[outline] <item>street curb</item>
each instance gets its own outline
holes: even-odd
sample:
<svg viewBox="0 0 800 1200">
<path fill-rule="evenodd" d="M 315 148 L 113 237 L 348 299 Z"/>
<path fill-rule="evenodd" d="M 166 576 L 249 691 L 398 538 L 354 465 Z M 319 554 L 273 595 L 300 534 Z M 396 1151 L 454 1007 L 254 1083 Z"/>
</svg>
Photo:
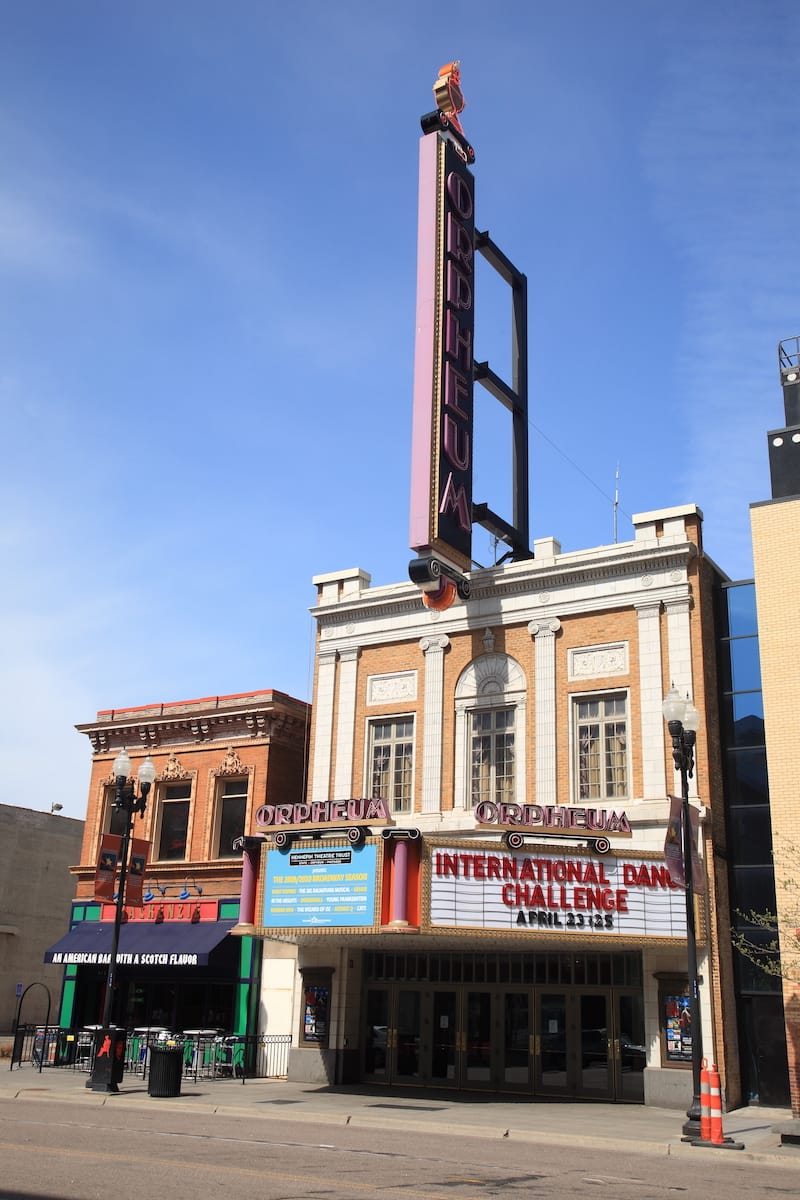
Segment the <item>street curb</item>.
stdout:
<svg viewBox="0 0 800 1200">
<path fill-rule="evenodd" d="M 785 1154 L 780 1146 L 776 1145 L 775 1149 L 771 1151 L 747 1150 L 736 1151 L 726 1156 L 727 1160 L 738 1163 L 745 1162 L 762 1165 L 769 1165 L 792 1169 L 796 1171 L 800 1170 L 800 1155 L 792 1157 L 791 1153 Z M 711 1145 L 707 1147 L 681 1143 L 670 1143 L 669 1152 L 672 1157 L 698 1158 L 698 1152 L 704 1161 L 709 1161 L 709 1155 L 717 1157 L 718 1153 L 717 1149 Z"/>
<path fill-rule="evenodd" d="M 145 1088 L 112 1094 L 78 1090 L 66 1093 L 46 1087 L 26 1086 L 0 1095 L 0 1100 L 48 1101 L 124 1109 L 127 1113 L 153 1111 L 153 1105 L 164 1110 L 189 1114 L 201 1111 L 207 1114 L 275 1121 L 290 1124 L 298 1122 L 367 1130 L 392 1128 L 403 1132 L 516 1141 L 536 1145 L 556 1145 L 574 1148 L 575 1134 L 544 1129 L 532 1129 L 511 1125 L 490 1125 L 448 1121 L 438 1123 L 403 1116 L 396 1111 L 390 1119 L 356 1110 L 327 1111 L 300 1106 L 273 1107 L 268 1098 L 249 1105 L 221 1104 L 206 1092 L 184 1093 L 176 1097 L 151 1097 Z M 707 1160 L 708 1156 L 717 1154 L 715 1147 L 689 1144 L 681 1141 L 582 1136 L 581 1146 L 600 1151 Z M 797 1171 L 800 1167 L 800 1151 L 776 1145 L 774 1150 L 743 1150 L 734 1152 L 733 1161 L 758 1165 L 775 1165 Z"/>
</svg>

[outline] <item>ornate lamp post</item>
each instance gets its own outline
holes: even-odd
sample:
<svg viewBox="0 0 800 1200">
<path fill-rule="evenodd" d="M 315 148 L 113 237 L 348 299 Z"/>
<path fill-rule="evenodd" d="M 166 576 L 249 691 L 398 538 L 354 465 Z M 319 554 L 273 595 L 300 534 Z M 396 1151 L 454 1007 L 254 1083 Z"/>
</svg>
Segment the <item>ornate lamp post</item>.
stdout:
<svg viewBox="0 0 800 1200">
<path fill-rule="evenodd" d="M 142 763 L 137 773 L 138 789 L 134 780 L 129 777 L 132 762 L 124 747 L 116 757 L 113 766 L 115 781 L 114 810 L 125 812 L 125 822 L 121 842 L 115 914 L 110 958 L 105 987 L 101 1029 L 97 1033 L 93 1071 L 85 1086 L 94 1090 L 118 1093 L 118 1081 L 122 1075 L 124 1056 L 124 1033 L 121 1038 L 111 1023 L 116 978 L 120 931 L 124 908 L 130 843 L 134 814 L 144 815 L 148 795 L 156 775 L 156 769 L 149 754 Z"/>
<path fill-rule="evenodd" d="M 674 763 L 681 780 L 683 865 L 686 894 L 687 966 L 690 1002 L 693 1091 L 693 1097 L 682 1132 L 687 1140 L 700 1137 L 700 1080 L 702 1065 L 702 1032 L 698 976 L 693 869 L 693 839 L 689 801 L 688 780 L 693 776 L 696 733 L 700 723 L 700 714 L 690 701 L 681 697 L 674 684 L 663 701 L 662 710 L 672 741 Z"/>
</svg>

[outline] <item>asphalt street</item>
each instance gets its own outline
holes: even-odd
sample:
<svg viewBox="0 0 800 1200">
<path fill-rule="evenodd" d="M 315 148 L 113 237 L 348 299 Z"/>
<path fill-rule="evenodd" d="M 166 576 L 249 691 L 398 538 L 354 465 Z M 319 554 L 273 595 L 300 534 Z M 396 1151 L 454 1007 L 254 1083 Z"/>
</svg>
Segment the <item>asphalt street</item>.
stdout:
<svg viewBox="0 0 800 1200">
<path fill-rule="evenodd" d="M 180 1096 L 161 1098 L 148 1095 L 147 1081 L 136 1075 L 125 1074 L 117 1096 L 87 1090 L 85 1073 L 62 1068 L 39 1069 L 27 1063 L 10 1071 L 4 1061 L 0 1066 L 0 1100 L 61 1101 L 84 1108 L 108 1107 L 128 1111 L 173 1111 L 228 1113 L 236 1118 L 265 1117 L 371 1129 L 391 1127 L 409 1134 L 468 1135 L 573 1147 L 578 1130 L 583 1145 L 673 1156 L 684 1154 L 693 1158 L 725 1156 L 782 1163 L 800 1170 L 800 1146 L 781 1145 L 781 1130 L 793 1129 L 788 1110 L 752 1107 L 724 1114 L 724 1135 L 743 1150 L 723 1150 L 689 1146 L 681 1141 L 683 1112 L 640 1105 L 546 1101 L 472 1093 L 328 1086 L 267 1079 L 182 1080 Z"/>
<path fill-rule="evenodd" d="M 599 1137 L 603 1120 L 590 1105 L 564 1105 L 558 1131 L 543 1117 L 536 1130 L 525 1119 L 552 1106 L 527 1106 L 508 1130 L 494 1124 L 494 1116 L 470 1106 L 426 1103 L 420 1097 L 396 1104 L 370 1093 L 361 1107 L 351 1094 L 312 1093 L 307 1106 L 279 1084 L 267 1088 L 254 1081 L 243 1088 L 250 1102 L 235 1105 L 234 1084 L 217 1085 L 214 1098 L 198 1092 L 162 1100 L 137 1091 L 109 1097 L 33 1088 L 7 1089 L 0 1100 L 0 1200 L 106 1200 L 110 1194 L 123 1200 L 196 1200 L 198 1193 L 223 1194 L 226 1200 L 249 1200 L 256 1192 L 261 1200 L 355 1200 L 386 1191 L 403 1200 L 473 1200 L 477 1197 L 526 1197 L 535 1200 L 666 1200 L 677 1193 L 704 1200 L 749 1200 L 756 1188 L 761 1195 L 796 1197 L 800 1194 L 800 1159 L 796 1152 L 722 1151 L 634 1140 L 626 1119 L 631 1109 L 618 1110 L 617 1137 Z"/>
</svg>

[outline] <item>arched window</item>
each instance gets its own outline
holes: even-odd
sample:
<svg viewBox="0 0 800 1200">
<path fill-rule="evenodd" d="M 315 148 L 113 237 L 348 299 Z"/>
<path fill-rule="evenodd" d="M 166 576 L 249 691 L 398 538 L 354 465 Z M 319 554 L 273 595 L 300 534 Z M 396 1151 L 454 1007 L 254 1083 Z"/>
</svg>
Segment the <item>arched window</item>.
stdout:
<svg viewBox="0 0 800 1200">
<path fill-rule="evenodd" d="M 477 658 L 462 672 L 455 689 L 456 734 L 454 808 L 470 809 L 483 799 L 500 803 L 525 803 L 525 737 L 526 681 L 521 666 L 507 654 L 487 653 Z"/>
</svg>

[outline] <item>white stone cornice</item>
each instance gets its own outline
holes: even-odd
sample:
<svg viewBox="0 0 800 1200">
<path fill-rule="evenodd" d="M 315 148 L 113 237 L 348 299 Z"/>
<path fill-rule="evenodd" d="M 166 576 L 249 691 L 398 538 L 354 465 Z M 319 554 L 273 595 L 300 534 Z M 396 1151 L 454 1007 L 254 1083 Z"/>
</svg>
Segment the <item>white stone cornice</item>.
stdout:
<svg viewBox="0 0 800 1200">
<path fill-rule="evenodd" d="M 88 735 L 95 754 L 107 753 L 118 746 L 139 744 L 153 751 L 166 746 L 256 737 L 277 738 L 288 740 L 300 739 L 308 718 L 309 708 L 297 705 L 293 711 L 285 711 L 278 707 L 227 711 L 217 710 L 198 714 L 167 717 L 144 724 L 134 720 L 126 720 L 116 715 L 106 723 L 78 726 L 79 731 Z"/>
<path fill-rule="evenodd" d="M 432 613 L 422 605 L 418 589 L 408 582 L 362 590 L 357 594 L 311 610 L 319 629 L 319 648 L 342 649 L 356 641 L 363 648 L 385 645 L 388 630 L 394 642 L 420 641 L 434 632 L 436 625 L 452 638 L 479 629 L 534 623 L 541 626 L 552 620 L 599 610 L 614 611 L 675 600 L 688 595 L 687 567 L 697 552 L 693 542 L 671 538 L 667 544 L 655 538 L 479 569 L 470 573 L 471 597 L 467 602 L 458 601 L 444 613 Z"/>
<path fill-rule="evenodd" d="M 496 585 L 482 589 L 473 588 L 472 598 L 466 603 L 456 603 L 444 614 L 447 634 L 451 637 L 474 630 L 477 622 L 482 627 L 534 623 L 543 626 L 553 620 L 603 609 L 613 611 L 633 607 L 638 604 L 659 604 L 687 597 L 687 584 L 684 578 L 678 584 L 670 579 L 662 564 L 659 573 L 651 572 L 649 588 L 643 588 L 641 573 L 631 576 L 617 574 L 603 586 L 595 580 L 580 585 L 562 586 L 562 581 L 549 581 L 546 588 L 532 592 L 530 585 L 517 588 L 513 581 L 499 579 Z M 332 624 L 330 609 L 324 610 L 318 651 L 344 648 L 355 639 L 362 648 L 385 644 L 387 630 L 391 629 L 393 641 L 418 641 L 431 634 L 431 614 L 419 605 L 387 606 L 384 602 L 374 607 L 362 602 L 357 612 L 351 608 L 343 621 Z"/>
</svg>

